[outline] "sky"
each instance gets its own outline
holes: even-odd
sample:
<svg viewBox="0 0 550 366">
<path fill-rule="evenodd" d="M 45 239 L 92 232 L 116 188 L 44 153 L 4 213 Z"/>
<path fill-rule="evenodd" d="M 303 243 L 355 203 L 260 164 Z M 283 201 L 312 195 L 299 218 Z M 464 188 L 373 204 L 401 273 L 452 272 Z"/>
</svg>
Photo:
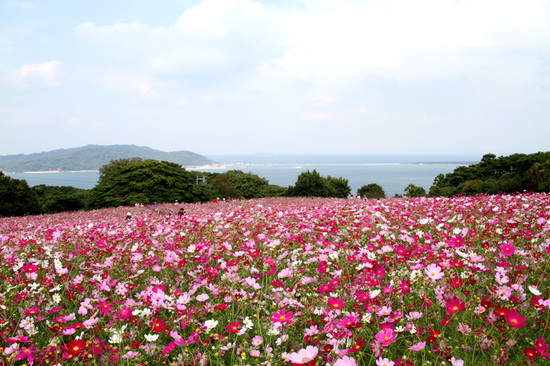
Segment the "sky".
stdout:
<svg viewBox="0 0 550 366">
<path fill-rule="evenodd" d="M 167 151 L 189 150 L 204 155 L 255 154 L 478 154 L 493 153 L 499 156 L 550 150 L 550 1 L 544 0 L 259 0 L 103 0 L 85 1 L 63 0 L 0 0 L 0 155 L 25 154 L 96 144 L 101 145 L 132 144 Z"/>
</svg>

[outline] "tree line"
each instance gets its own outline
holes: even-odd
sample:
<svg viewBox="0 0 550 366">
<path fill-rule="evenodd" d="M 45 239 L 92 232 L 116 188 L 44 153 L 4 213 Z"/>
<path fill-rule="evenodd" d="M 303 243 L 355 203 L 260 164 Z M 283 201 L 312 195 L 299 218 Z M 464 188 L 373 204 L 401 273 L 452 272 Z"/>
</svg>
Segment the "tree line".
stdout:
<svg viewBox="0 0 550 366">
<path fill-rule="evenodd" d="M 124 158 L 111 161 L 100 168 L 98 184 L 89 190 L 75 188 L 39 185 L 30 188 L 24 180 L 13 179 L 0 172 L 0 216 L 10 216 L 82 210 L 132 205 L 136 203 L 146 204 L 174 202 L 205 202 L 217 199 L 249 199 L 253 198 L 291 196 L 347 198 L 352 194 L 347 179 L 340 177 L 322 176 L 315 170 L 301 173 L 293 186 L 285 187 L 269 184 L 268 180 L 257 175 L 236 170 L 220 173 L 213 173 L 189 171 L 175 163 L 137 158 Z M 484 155 L 480 163 L 456 168 L 452 173 L 438 175 L 427 193 L 424 188 L 410 183 L 403 192 L 406 197 L 512 193 L 521 191 L 550 192 L 550 152 L 533 154 L 517 154 L 498 158 L 493 154 Z M 362 186 L 357 193 L 364 198 L 386 198 L 381 186 L 374 182 Z"/>
</svg>

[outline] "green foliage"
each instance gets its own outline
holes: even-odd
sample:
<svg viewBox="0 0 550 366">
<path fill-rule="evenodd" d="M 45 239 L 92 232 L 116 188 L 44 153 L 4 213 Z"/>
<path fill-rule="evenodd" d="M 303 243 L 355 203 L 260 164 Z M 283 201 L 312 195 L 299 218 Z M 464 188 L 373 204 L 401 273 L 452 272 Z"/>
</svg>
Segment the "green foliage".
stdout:
<svg viewBox="0 0 550 366">
<path fill-rule="evenodd" d="M 260 176 L 250 173 L 245 173 L 239 170 L 232 170 L 224 173 L 215 174 L 212 180 L 212 187 L 216 193 L 216 197 L 232 199 L 248 199 L 266 197 L 279 197 L 284 195 L 287 189 L 274 185 L 270 185 L 267 179 L 259 177 Z"/>
<path fill-rule="evenodd" d="M 438 175 L 429 191 L 430 196 L 449 196 L 461 194 L 465 195 L 513 193 L 525 191 L 550 192 L 550 152 L 539 152 L 532 154 L 515 154 L 498 158 L 493 154 L 485 154 L 479 163 L 468 166 L 457 167 L 452 173 Z"/>
<path fill-rule="evenodd" d="M 30 188 L 25 180 L 14 179 L 10 177 L 5 176 L 3 172 L 0 172 L 0 216 L 18 216 L 30 214 L 36 214 L 40 212 L 40 206 L 36 192 Z"/>
<path fill-rule="evenodd" d="M 88 208 L 95 208 L 131 205 L 137 202 L 145 204 L 173 202 L 177 199 L 181 202 L 194 202 L 192 188 L 195 181 L 195 176 L 177 164 L 163 161 L 147 160 L 140 162 L 131 162 L 123 166 L 104 183 L 100 183 L 90 191 L 90 197 L 88 203 Z"/>
<path fill-rule="evenodd" d="M 370 183 L 359 188 L 357 193 L 362 197 L 365 198 L 385 198 L 385 193 L 382 187 L 379 185 L 375 183 Z"/>
<path fill-rule="evenodd" d="M 347 198 L 351 193 L 351 189 L 349 186 L 349 182 L 347 179 L 340 177 L 336 178 L 336 177 L 327 176 L 326 180 L 329 190 L 329 197 L 343 198 Z"/>
<path fill-rule="evenodd" d="M 137 157 L 133 157 L 131 158 L 124 158 L 112 160 L 107 164 L 103 165 L 99 170 L 99 174 L 100 172 L 98 183 L 102 184 L 107 182 L 112 176 L 122 168 L 128 164 L 134 162 L 142 162 L 144 159 Z"/>
<path fill-rule="evenodd" d="M 348 180 L 343 178 L 334 178 L 329 176 L 326 178 L 322 177 L 315 169 L 312 172 L 308 171 L 301 173 L 298 177 L 294 186 L 289 188 L 286 195 L 292 196 L 313 197 L 334 197 L 345 198 L 350 194 L 351 190 L 348 183 Z"/>
<path fill-rule="evenodd" d="M 426 192 L 424 188 L 419 186 L 417 186 L 411 183 L 405 188 L 404 192 L 404 196 L 409 197 L 422 197 L 426 196 Z"/>
<path fill-rule="evenodd" d="M 238 199 L 242 198 L 240 193 L 231 180 L 230 174 L 223 173 L 216 176 L 213 181 L 213 185 L 215 189 L 221 197 L 229 199 Z"/>
<path fill-rule="evenodd" d="M 40 209 L 42 213 L 56 213 L 60 212 L 81 210 L 85 208 L 88 197 L 88 190 L 67 186 L 53 186 L 39 185 L 32 188 L 37 194 L 39 201 Z"/>
</svg>

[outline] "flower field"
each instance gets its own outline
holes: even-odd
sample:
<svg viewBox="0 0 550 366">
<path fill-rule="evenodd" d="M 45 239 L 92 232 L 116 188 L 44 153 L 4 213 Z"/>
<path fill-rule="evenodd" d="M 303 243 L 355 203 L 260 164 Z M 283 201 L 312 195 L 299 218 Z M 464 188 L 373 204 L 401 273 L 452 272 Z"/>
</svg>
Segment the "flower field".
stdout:
<svg viewBox="0 0 550 366">
<path fill-rule="evenodd" d="M 165 214 L 182 206 L 161 205 L 157 207 L 104 209 L 94 211 L 0 219 L 0 365 L 38 364 L 43 365 L 317 365 L 343 366 L 364 365 L 549 365 L 550 293 L 547 265 L 550 253 L 550 194 L 526 194 L 520 195 L 372 200 L 347 199 L 281 198 L 188 204 L 184 216 Z"/>
</svg>

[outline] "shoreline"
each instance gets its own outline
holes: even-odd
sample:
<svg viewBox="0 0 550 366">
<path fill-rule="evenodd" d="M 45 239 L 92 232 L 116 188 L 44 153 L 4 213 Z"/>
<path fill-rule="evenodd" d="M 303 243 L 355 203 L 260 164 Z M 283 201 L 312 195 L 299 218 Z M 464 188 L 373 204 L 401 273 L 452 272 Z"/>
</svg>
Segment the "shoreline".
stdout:
<svg viewBox="0 0 550 366">
<path fill-rule="evenodd" d="M 99 170 L 76 170 L 72 171 L 56 170 L 51 170 L 49 171 L 34 171 L 14 172 L 3 172 L 6 174 L 42 174 L 63 173 L 83 173 L 87 172 L 94 173 L 99 173 Z"/>
</svg>

